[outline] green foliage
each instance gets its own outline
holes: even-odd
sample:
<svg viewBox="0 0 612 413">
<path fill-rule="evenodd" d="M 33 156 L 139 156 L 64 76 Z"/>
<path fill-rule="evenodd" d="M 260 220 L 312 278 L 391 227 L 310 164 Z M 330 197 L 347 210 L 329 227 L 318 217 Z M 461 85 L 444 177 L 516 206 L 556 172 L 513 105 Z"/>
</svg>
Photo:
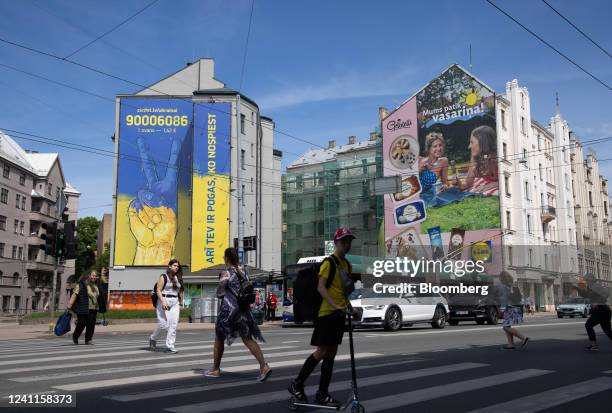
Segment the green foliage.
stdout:
<svg viewBox="0 0 612 413">
<path fill-rule="evenodd" d="M 84 217 L 77 220 L 77 235 L 79 239 L 79 243 L 77 251 L 77 255 L 75 273 L 78 278 L 94 266 L 96 260 L 95 253 L 97 246 L 97 234 L 101 221 L 94 217 Z"/>
<path fill-rule="evenodd" d="M 499 197 L 494 195 L 493 197 L 468 197 L 459 202 L 441 207 L 436 207 L 426 208 L 427 219 L 421 223 L 421 232 L 426 234 L 428 229 L 436 226 L 440 226 L 442 232 L 450 232 L 452 228 L 461 228 L 467 230 L 475 230 L 500 228 Z"/>
</svg>

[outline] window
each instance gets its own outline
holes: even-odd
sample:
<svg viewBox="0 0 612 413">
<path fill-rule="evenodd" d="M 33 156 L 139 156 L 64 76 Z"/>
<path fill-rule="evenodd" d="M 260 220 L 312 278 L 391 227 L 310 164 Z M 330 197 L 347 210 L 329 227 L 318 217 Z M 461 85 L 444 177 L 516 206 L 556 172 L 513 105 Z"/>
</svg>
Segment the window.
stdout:
<svg viewBox="0 0 612 413">
<path fill-rule="evenodd" d="M 510 266 L 513 265 L 513 251 L 512 246 L 508 246 L 508 262 Z"/>
<path fill-rule="evenodd" d="M 564 175 L 565 181 L 565 186 L 568 191 L 570 188 L 569 181 L 569 177 L 567 173 Z"/>
<path fill-rule="evenodd" d="M 504 142 L 502 146 L 503 150 L 503 159 L 506 160 L 507 160 L 507 144 Z"/>
<path fill-rule="evenodd" d="M 525 199 L 528 200 L 532 200 L 530 199 L 529 182 L 527 181 L 524 182 L 525 195 Z"/>
<path fill-rule="evenodd" d="M 540 162 L 538 165 L 539 175 L 540 181 L 543 181 L 543 172 L 542 165 Z"/>
<path fill-rule="evenodd" d="M 47 187 L 47 191 L 48 195 L 51 195 L 52 193 L 53 186 L 50 182 Z"/>
<path fill-rule="evenodd" d="M 24 196 L 22 196 L 21 207 L 21 209 L 25 211 L 26 209 L 26 197 Z"/>
<path fill-rule="evenodd" d="M 51 215 L 50 208 L 50 204 L 46 204 L 46 215 L 50 216 Z"/>
<path fill-rule="evenodd" d="M 296 238 L 302 238 L 302 224 L 296 224 L 295 228 L 295 232 Z"/>
<path fill-rule="evenodd" d="M 242 134 L 245 134 L 245 116 L 246 115 L 242 114 L 240 116 L 240 130 Z"/>
<path fill-rule="evenodd" d="M 252 143 L 250 144 L 251 150 L 251 158 L 254 158 L 254 144 Z"/>
<path fill-rule="evenodd" d="M 296 207 L 295 209 L 296 213 L 301 213 L 302 211 L 302 201 L 301 199 L 297 199 L 296 202 Z"/>
<path fill-rule="evenodd" d="M 7 218 L 6 216 L 0 215 L 0 230 L 6 230 L 6 226 Z"/>
<path fill-rule="evenodd" d="M 18 250 L 18 259 L 21 260 L 23 259 L 23 247 L 19 247 Z"/>
<path fill-rule="evenodd" d="M 521 124 L 520 122 L 521 133 L 524 135 L 526 135 L 526 122 L 525 117 L 521 116 Z"/>
<path fill-rule="evenodd" d="M 608 214 L 608 205 L 607 201 L 604 201 L 604 212 L 607 217 Z"/>
<path fill-rule="evenodd" d="M 8 179 L 9 177 L 10 179 L 10 166 L 6 164 L 4 164 L 3 171 L 3 177 Z"/>
<path fill-rule="evenodd" d="M 589 203 L 590 207 L 591 207 L 595 206 L 593 204 L 592 194 L 592 191 L 590 191 L 588 192 L 589 198 Z"/>
<path fill-rule="evenodd" d="M 26 175 L 22 173 L 20 175 L 20 185 L 25 186 L 26 180 Z"/>
<path fill-rule="evenodd" d="M 17 259 L 17 246 L 13 246 L 12 249 L 12 259 Z"/>
<path fill-rule="evenodd" d="M 245 198 L 245 185 L 242 185 L 241 188 L 242 204 L 242 206 L 244 206 L 246 205 L 245 200 L 246 196 Z"/>
<path fill-rule="evenodd" d="M 510 177 L 509 175 L 505 175 L 504 177 L 504 181 L 505 193 L 507 197 L 509 197 L 511 196 L 510 185 Z"/>
<path fill-rule="evenodd" d="M 528 261 L 528 263 L 529 267 L 533 267 L 533 249 L 529 248 Z"/>
<path fill-rule="evenodd" d="M 242 170 L 246 170 L 245 159 L 245 155 L 246 151 L 242 149 L 241 150 L 240 164 L 242 169 Z"/>
<path fill-rule="evenodd" d="M 317 226 L 317 235 L 322 236 L 324 235 L 324 221 L 318 221 Z"/>
<path fill-rule="evenodd" d="M 324 197 L 318 197 L 317 200 L 317 210 L 322 211 L 324 210 Z"/>
<path fill-rule="evenodd" d="M 526 162 L 527 158 L 527 149 L 525 148 L 523 148 L 523 160 L 525 160 Z M 526 164 L 525 162 L 525 166 L 527 166 Z"/>
<path fill-rule="evenodd" d="M 4 188 L 1 189 L 0 198 L 0 202 L 6 204 L 8 204 L 8 190 Z"/>
<path fill-rule="evenodd" d="M 54 199 L 59 200 L 60 191 L 59 187 L 57 188 L 56 189 L 56 198 Z"/>
<path fill-rule="evenodd" d="M 250 189 L 251 193 L 254 193 L 254 178 L 251 177 L 250 184 Z"/>
<path fill-rule="evenodd" d="M 508 128 L 506 126 L 506 123 L 505 110 L 502 109 L 500 113 L 501 121 L 502 128 L 504 129 Z"/>
<path fill-rule="evenodd" d="M 21 198 L 20 194 L 16 194 L 16 208 L 18 208 L 19 210 L 21 203 Z"/>
<path fill-rule="evenodd" d="M 21 221 L 23 222 L 20 222 L 20 229 L 19 233 L 22 235 L 25 235 L 25 222 Z"/>
<path fill-rule="evenodd" d="M 253 217 L 254 219 L 254 214 L 252 213 L 250 213 L 250 227 L 253 228 L 253 224 L 254 220 Z"/>
<path fill-rule="evenodd" d="M 14 220 L 14 233 L 17 234 L 18 234 L 19 226 L 19 220 Z"/>
<path fill-rule="evenodd" d="M 506 213 L 506 227 L 507 229 L 511 229 L 511 212 L 507 210 Z"/>
<path fill-rule="evenodd" d="M 525 98 L 523 93 L 520 93 L 521 104 L 521 108 L 524 109 L 525 107 Z"/>
<path fill-rule="evenodd" d="M 532 223 L 531 214 L 527 214 L 527 230 L 529 234 L 533 234 L 532 229 Z"/>
<path fill-rule="evenodd" d="M 0 257 L 5 257 L 5 245 L 4 243 L 0 243 Z"/>
</svg>

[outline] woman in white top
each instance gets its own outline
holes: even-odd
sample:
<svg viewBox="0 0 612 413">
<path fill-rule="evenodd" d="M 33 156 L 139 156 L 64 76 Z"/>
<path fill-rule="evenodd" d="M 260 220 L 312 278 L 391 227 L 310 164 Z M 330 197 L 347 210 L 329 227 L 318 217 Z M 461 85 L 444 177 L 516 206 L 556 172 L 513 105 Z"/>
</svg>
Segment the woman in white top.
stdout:
<svg viewBox="0 0 612 413">
<path fill-rule="evenodd" d="M 163 331 L 167 330 L 166 339 L 166 348 L 165 352 L 174 354 L 178 353 L 175 347 L 176 331 L 178 323 L 180 311 L 180 307 L 183 303 L 183 297 L 184 289 L 182 277 L 182 269 L 179 261 L 173 258 L 169 263 L 165 274 L 161 274 L 157 283 L 157 294 L 158 298 L 157 305 L 157 314 L 158 324 L 156 329 L 150 337 L 149 344 L 149 349 L 154 352 L 157 340 L 161 337 Z"/>
</svg>

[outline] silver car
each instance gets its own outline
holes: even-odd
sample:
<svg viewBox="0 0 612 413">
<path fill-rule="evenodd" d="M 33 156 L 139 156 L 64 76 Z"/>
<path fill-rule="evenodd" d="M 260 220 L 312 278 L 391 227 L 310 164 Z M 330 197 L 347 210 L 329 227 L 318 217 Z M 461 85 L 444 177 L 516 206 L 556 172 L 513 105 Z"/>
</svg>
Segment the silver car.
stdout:
<svg viewBox="0 0 612 413">
<path fill-rule="evenodd" d="M 573 318 L 576 316 L 580 316 L 584 318 L 588 317 L 591 309 L 591 305 L 588 299 L 580 297 L 569 298 L 565 303 L 558 305 L 556 309 L 558 318 L 563 318 L 567 316 Z"/>
</svg>

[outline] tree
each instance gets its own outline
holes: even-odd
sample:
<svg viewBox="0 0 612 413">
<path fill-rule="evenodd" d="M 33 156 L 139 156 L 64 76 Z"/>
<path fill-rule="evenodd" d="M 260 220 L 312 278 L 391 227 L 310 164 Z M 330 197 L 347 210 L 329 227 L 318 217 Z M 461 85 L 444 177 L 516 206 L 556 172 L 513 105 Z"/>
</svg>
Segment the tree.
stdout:
<svg viewBox="0 0 612 413">
<path fill-rule="evenodd" d="M 75 271 L 76 276 L 79 277 L 86 273 L 87 270 L 91 269 L 94 265 L 96 260 L 97 236 L 98 231 L 101 221 L 94 217 L 86 217 L 78 219 L 77 223 L 79 243 L 78 247 Z"/>
</svg>

